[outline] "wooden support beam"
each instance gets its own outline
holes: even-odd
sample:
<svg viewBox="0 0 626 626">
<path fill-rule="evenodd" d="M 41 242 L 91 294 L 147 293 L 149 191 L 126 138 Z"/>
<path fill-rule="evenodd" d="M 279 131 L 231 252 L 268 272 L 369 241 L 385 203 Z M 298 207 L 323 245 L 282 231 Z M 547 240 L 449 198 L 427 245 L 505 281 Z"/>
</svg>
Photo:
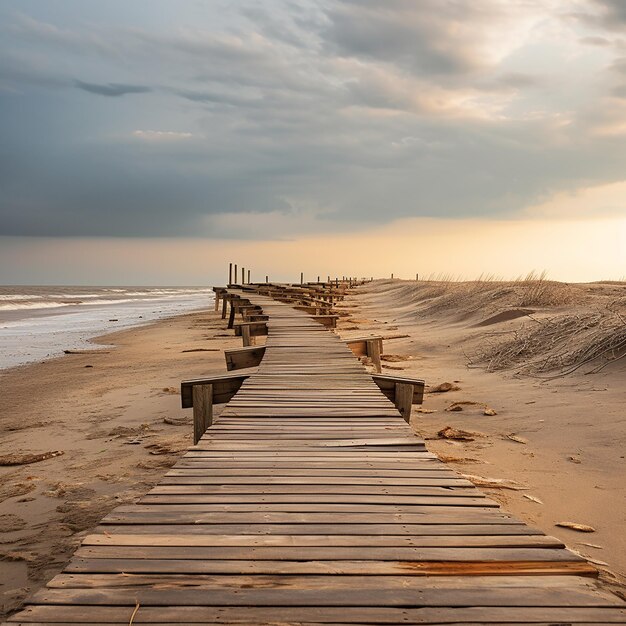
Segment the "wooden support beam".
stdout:
<svg viewBox="0 0 626 626">
<path fill-rule="evenodd" d="M 411 404 L 422 404 L 425 384 L 423 380 L 400 377 L 381 374 L 375 374 L 371 377 L 386 397 L 390 399 L 400 410 L 400 406 L 405 407 L 408 401 L 408 392 L 404 387 L 398 388 L 397 384 L 408 386 L 412 388 Z M 407 394 L 406 399 L 404 396 L 405 392 Z M 410 418 L 410 410 L 408 413 Z"/>
<path fill-rule="evenodd" d="M 382 370 L 381 358 L 382 348 L 382 338 L 379 340 L 367 340 L 367 351 L 369 358 L 371 358 L 373 364 L 377 372 L 380 373 Z"/>
<path fill-rule="evenodd" d="M 312 315 L 325 315 L 329 314 L 330 308 L 328 305 L 297 305 L 292 307 L 297 310 L 303 311 Z"/>
<path fill-rule="evenodd" d="M 186 380 L 181 382 L 181 404 L 182 408 L 190 408 L 194 406 L 193 387 L 200 385 L 212 385 L 212 404 L 220 404 L 228 402 L 235 394 L 239 389 L 244 381 L 250 376 L 250 372 L 245 374 L 224 374 L 198 379 L 194 379 Z"/>
<path fill-rule="evenodd" d="M 316 321 L 328 328 L 336 328 L 337 322 L 339 315 L 311 315 L 310 318 Z"/>
<path fill-rule="evenodd" d="M 245 325 L 241 327 L 241 332 L 243 344 L 244 347 L 248 347 L 254 344 L 254 339 L 251 334 L 250 325 Z"/>
<path fill-rule="evenodd" d="M 213 290 L 215 298 L 215 312 L 219 311 L 219 307 L 220 299 L 224 298 L 225 295 L 227 290 L 223 287 L 213 287 Z"/>
<path fill-rule="evenodd" d="M 395 382 L 395 397 L 394 404 L 406 422 L 409 424 L 410 420 L 413 396 L 413 384 L 407 383 Z"/>
<path fill-rule="evenodd" d="M 192 389 L 193 407 L 194 437 L 194 446 L 200 439 L 212 423 L 212 419 L 213 393 L 212 384 L 195 385 Z"/>
<path fill-rule="evenodd" d="M 228 371 L 256 367 L 260 364 L 265 352 L 265 346 L 252 346 L 248 347 L 225 350 L 224 354 L 226 362 L 226 367 Z"/>
<path fill-rule="evenodd" d="M 253 322 L 268 321 L 269 317 L 268 315 L 253 313 L 251 314 L 247 314 L 243 316 L 244 321 L 247 322 Z"/>
<path fill-rule="evenodd" d="M 383 352 L 383 338 L 380 336 L 374 336 L 370 337 L 362 337 L 345 340 L 345 342 L 356 357 L 367 356 L 370 358 L 378 373 L 381 373 L 381 355 Z"/>
<path fill-rule="evenodd" d="M 249 326 L 251 336 L 262 336 L 267 335 L 267 323 L 264 321 L 257 321 L 253 322 L 247 322 L 235 323 L 233 327 L 236 336 L 242 336 L 242 326 Z"/>
<path fill-rule="evenodd" d="M 236 309 L 234 301 L 234 298 L 231 296 L 230 300 L 229 298 L 230 304 L 230 311 L 227 328 L 232 330 L 233 326 L 235 317 Z"/>
<path fill-rule="evenodd" d="M 240 313 L 244 319 L 250 315 L 261 314 L 262 309 L 259 305 L 246 304 L 242 304 L 237 307 L 238 312 Z"/>
</svg>

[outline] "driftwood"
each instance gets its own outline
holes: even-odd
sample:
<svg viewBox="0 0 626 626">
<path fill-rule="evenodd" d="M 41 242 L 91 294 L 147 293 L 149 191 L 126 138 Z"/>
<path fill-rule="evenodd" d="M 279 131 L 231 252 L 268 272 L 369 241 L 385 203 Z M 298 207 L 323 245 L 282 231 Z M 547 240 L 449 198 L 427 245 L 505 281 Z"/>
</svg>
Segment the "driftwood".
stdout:
<svg viewBox="0 0 626 626">
<path fill-rule="evenodd" d="M 49 451 L 51 452 L 39 453 L 14 453 L 6 455 L 0 457 L 0 466 L 7 466 L 24 465 L 39 462 L 63 455 L 64 451 Z"/>
</svg>

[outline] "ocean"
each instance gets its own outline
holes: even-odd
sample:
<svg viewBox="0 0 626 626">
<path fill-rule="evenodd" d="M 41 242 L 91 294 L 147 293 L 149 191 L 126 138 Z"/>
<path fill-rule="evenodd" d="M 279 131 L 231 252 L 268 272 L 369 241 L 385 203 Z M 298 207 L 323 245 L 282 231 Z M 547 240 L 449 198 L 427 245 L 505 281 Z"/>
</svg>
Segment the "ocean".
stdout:
<svg viewBox="0 0 626 626">
<path fill-rule="evenodd" d="M 174 287 L 98 287 L 0 286 L 0 370 L 57 356 L 67 349 L 94 349 L 102 346 L 90 343 L 88 339 L 107 333 L 183 313 L 212 307 L 214 302 L 212 288 Z"/>
</svg>

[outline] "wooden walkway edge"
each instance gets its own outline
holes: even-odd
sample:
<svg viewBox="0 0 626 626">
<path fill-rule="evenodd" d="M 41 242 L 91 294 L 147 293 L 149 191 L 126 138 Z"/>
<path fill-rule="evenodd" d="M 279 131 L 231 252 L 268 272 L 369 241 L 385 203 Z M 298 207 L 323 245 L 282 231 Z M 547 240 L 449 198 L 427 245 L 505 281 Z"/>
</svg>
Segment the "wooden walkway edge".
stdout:
<svg viewBox="0 0 626 626">
<path fill-rule="evenodd" d="M 6 624 L 108 624 L 247 624 L 336 624 L 626 624 L 626 603 L 599 585 L 595 568 L 554 539 L 508 515 L 473 485 L 430 454 L 343 341 L 308 313 L 248 289 L 244 296 L 267 317 L 267 342 L 263 358 L 210 428 L 151 491 L 135 504 L 116 507 L 86 539 L 63 571 L 29 599 L 25 608 Z"/>
</svg>

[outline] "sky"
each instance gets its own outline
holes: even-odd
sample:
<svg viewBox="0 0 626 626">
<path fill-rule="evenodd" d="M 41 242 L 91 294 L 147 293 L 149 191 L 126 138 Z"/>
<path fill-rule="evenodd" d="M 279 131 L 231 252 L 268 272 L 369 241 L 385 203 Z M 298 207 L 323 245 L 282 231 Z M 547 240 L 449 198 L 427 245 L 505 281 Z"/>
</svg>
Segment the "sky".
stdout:
<svg viewBox="0 0 626 626">
<path fill-rule="evenodd" d="M 443 273 L 470 279 L 482 273 L 513 277 L 535 269 L 564 281 L 626 278 L 626 0 L 301 0 L 0 0 L 0 284 L 222 284 L 229 260 L 251 268 L 258 279 L 299 280 L 299 274 L 416 277 Z"/>
</svg>

